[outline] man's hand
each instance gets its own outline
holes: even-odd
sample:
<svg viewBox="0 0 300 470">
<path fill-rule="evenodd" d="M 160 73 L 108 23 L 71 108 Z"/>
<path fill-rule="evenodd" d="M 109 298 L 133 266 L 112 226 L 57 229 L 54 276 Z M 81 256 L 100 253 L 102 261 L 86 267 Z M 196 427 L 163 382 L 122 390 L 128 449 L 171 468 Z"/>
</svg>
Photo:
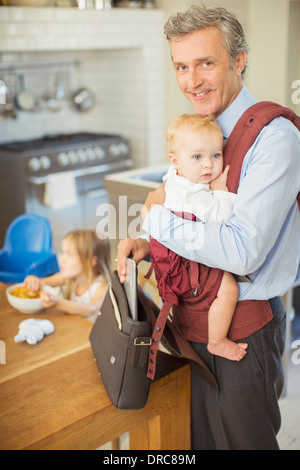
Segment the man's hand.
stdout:
<svg viewBox="0 0 300 470">
<path fill-rule="evenodd" d="M 227 184 L 227 180 L 229 169 L 229 165 L 227 165 L 225 169 L 215 180 L 211 181 L 210 185 L 210 189 L 213 190 L 219 190 L 228 191 Z"/>
<path fill-rule="evenodd" d="M 165 182 L 161 185 L 155 190 L 149 193 L 143 207 L 142 212 L 142 217 L 144 221 L 148 213 L 154 205 L 161 205 L 164 203 L 165 199 Z"/>
<path fill-rule="evenodd" d="M 120 241 L 118 246 L 117 265 L 117 269 L 119 278 L 121 283 L 124 283 L 126 279 L 126 259 L 130 257 L 135 260 L 137 264 L 142 260 L 148 257 L 150 253 L 150 246 L 148 241 L 142 238 L 134 239 L 128 238 Z"/>
</svg>

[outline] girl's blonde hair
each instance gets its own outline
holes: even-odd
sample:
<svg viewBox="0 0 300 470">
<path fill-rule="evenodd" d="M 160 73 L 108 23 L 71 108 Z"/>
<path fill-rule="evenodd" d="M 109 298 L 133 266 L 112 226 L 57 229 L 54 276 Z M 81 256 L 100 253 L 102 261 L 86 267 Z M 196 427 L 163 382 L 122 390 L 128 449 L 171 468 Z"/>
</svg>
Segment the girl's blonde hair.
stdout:
<svg viewBox="0 0 300 470">
<path fill-rule="evenodd" d="M 76 230 L 68 233 L 64 238 L 74 243 L 80 259 L 84 273 L 87 277 L 91 286 L 96 277 L 102 274 L 109 281 L 109 273 L 111 272 L 110 249 L 110 243 L 108 238 L 100 239 L 94 230 Z M 70 300 L 74 285 L 74 280 L 71 279 L 66 282 L 66 288 L 65 297 Z M 92 260 L 96 258 L 96 264 Z"/>
<path fill-rule="evenodd" d="M 176 136 L 182 132 L 186 130 L 196 131 L 194 132 L 200 131 L 204 129 L 210 129 L 215 131 L 222 135 L 222 131 L 219 125 L 212 115 L 205 116 L 198 114 L 183 114 L 174 120 L 170 125 L 167 131 L 167 135 L 168 153 L 175 153 L 175 144 Z"/>
</svg>

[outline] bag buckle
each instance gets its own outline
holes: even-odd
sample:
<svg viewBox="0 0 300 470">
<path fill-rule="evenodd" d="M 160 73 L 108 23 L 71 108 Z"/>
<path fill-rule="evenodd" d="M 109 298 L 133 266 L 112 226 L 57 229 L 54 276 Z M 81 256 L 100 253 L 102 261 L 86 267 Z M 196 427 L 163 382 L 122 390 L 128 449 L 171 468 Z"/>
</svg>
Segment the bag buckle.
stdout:
<svg viewBox="0 0 300 470">
<path fill-rule="evenodd" d="M 137 346 L 150 346 L 152 343 L 152 339 L 149 337 L 138 337 L 134 339 L 134 345 Z"/>
<path fill-rule="evenodd" d="M 149 348 L 152 343 L 152 341 L 151 337 L 136 337 L 134 340 L 131 357 L 131 364 L 136 367 L 144 367 L 147 362 L 148 358 L 148 354 Z M 142 346 L 147 346 L 146 348 L 144 347 L 139 347 Z"/>
</svg>

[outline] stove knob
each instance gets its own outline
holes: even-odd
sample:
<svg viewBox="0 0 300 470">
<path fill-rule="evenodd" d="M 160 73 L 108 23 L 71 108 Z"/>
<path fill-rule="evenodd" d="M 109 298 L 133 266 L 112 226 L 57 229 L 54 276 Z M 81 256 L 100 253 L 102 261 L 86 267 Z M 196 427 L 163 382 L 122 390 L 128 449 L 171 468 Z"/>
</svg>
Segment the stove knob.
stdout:
<svg viewBox="0 0 300 470">
<path fill-rule="evenodd" d="M 120 142 L 122 143 L 119 143 L 118 147 L 121 154 L 126 155 L 129 153 L 129 149 L 128 145 L 124 142 Z"/>
<path fill-rule="evenodd" d="M 77 163 L 78 163 L 78 159 L 77 155 L 75 151 L 69 151 L 68 153 L 68 157 L 69 163 L 73 165 Z"/>
<path fill-rule="evenodd" d="M 82 149 L 81 149 L 77 151 L 77 155 L 79 162 L 84 163 L 87 161 L 87 156 L 86 152 Z"/>
<path fill-rule="evenodd" d="M 46 170 L 50 168 L 51 166 L 51 162 L 50 158 L 46 155 L 42 155 L 44 156 L 40 157 L 40 165 L 42 169 Z"/>
<path fill-rule="evenodd" d="M 109 147 L 109 151 L 112 156 L 116 157 L 120 155 L 120 151 L 118 145 L 116 144 L 111 144 Z"/>
<path fill-rule="evenodd" d="M 97 146 L 94 148 L 94 152 L 97 158 L 100 159 L 104 159 L 105 157 L 105 152 L 103 148 L 99 146 Z"/>
<path fill-rule="evenodd" d="M 58 156 L 57 159 L 58 165 L 62 167 L 67 166 L 69 162 L 69 160 L 68 156 L 65 152 L 61 152 Z"/>
<path fill-rule="evenodd" d="M 86 150 L 87 156 L 89 161 L 93 161 L 97 158 L 96 157 L 94 150 L 91 148 L 87 148 Z"/>
<path fill-rule="evenodd" d="M 40 169 L 40 162 L 38 158 L 34 157 L 28 161 L 28 166 L 31 171 L 39 171 Z"/>
</svg>

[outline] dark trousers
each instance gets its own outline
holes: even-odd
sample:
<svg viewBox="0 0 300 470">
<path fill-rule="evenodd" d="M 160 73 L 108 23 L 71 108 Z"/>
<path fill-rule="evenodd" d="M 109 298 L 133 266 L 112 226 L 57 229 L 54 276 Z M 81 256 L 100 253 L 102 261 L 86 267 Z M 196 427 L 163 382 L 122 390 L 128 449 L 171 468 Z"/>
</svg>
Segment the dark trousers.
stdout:
<svg viewBox="0 0 300 470">
<path fill-rule="evenodd" d="M 249 343 L 246 356 L 239 362 L 232 361 L 210 354 L 205 344 L 193 343 L 194 348 L 208 366 L 214 375 L 220 387 L 219 391 L 215 390 L 203 380 L 193 368 L 191 381 L 192 389 L 191 408 L 192 418 L 192 450 L 279 450 L 276 436 L 280 428 L 281 420 L 278 400 L 283 390 L 283 370 L 281 362 L 281 357 L 284 349 L 286 322 L 286 313 L 280 297 L 269 300 L 274 315 L 273 319 L 259 331 L 241 341 Z"/>
</svg>

